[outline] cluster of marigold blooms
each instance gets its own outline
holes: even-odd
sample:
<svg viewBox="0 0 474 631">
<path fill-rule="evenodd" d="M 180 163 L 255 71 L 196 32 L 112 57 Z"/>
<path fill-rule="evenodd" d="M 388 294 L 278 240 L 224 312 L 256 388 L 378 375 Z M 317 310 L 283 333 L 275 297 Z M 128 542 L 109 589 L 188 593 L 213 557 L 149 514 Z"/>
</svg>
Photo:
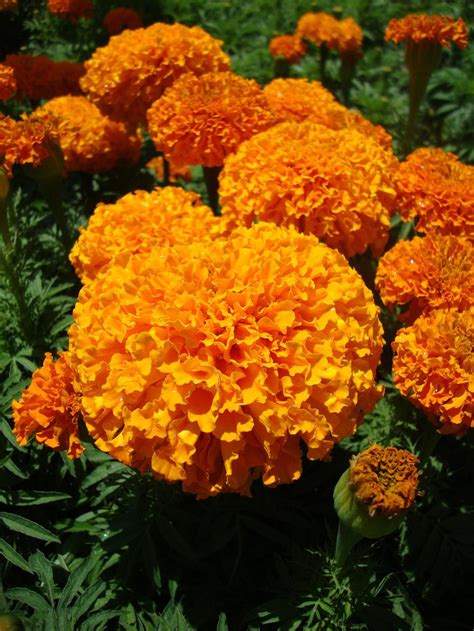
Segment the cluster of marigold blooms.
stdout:
<svg viewBox="0 0 474 631">
<path fill-rule="evenodd" d="M 157 24 L 115 35 L 87 61 L 80 85 L 86 96 L 60 96 L 44 104 L 28 120 L 0 124 L 0 153 L 8 166 L 27 157 L 27 143 L 14 141 L 22 156 L 7 152 L 9 125 L 25 134 L 48 124 L 64 152 L 67 170 L 100 170 L 123 159 L 137 160 L 143 126 L 175 171 L 185 175 L 189 164 L 219 171 L 220 218 L 196 194 L 174 186 L 130 193 L 113 204 L 100 204 L 71 251 L 70 259 L 83 283 L 69 334 L 69 347 L 55 362 L 50 354 L 14 407 L 15 436 L 24 445 L 33 433 L 38 441 L 77 458 L 83 451 L 78 422 L 82 418 L 95 445 L 121 462 L 171 482 L 182 481 L 183 489 L 204 497 L 226 491 L 248 494 L 255 477 L 272 486 L 298 479 L 302 470 L 302 443 L 309 459 L 327 459 L 334 444 L 352 434 L 383 393 L 375 378 L 384 340 L 373 296 L 346 258 L 369 251 L 376 257 L 384 254 L 393 213 L 417 220 L 416 230 L 427 235 L 400 243 L 382 257 L 376 281 L 387 305 L 409 304 L 407 328 L 396 339 L 395 380 L 399 388 L 436 420 L 442 431 L 461 433 L 473 423 L 472 349 L 473 322 L 471 265 L 474 218 L 473 169 L 440 149 L 418 149 L 401 164 L 392 151 L 390 134 L 339 103 L 321 84 L 300 79 L 278 79 L 263 88 L 232 73 L 221 43 L 199 27 Z M 162 159 L 149 168 L 162 169 Z"/>
</svg>

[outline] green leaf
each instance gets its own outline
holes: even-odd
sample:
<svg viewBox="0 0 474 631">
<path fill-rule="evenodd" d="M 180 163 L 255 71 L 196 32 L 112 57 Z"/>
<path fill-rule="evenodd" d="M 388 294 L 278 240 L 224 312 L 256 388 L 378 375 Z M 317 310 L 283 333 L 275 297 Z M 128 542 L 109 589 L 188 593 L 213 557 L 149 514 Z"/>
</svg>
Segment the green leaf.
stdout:
<svg viewBox="0 0 474 631">
<path fill-rule="evenodd" d="M 7 527 L 16 532 L 24 534 L 44 541 L 60 543 L 60 539 L 50 531 L 35 522 L 21 516 L 5 512 L 0 512 L 0 519 Z"/>
<path fill-rule="evenodd" d="M 124 464 L 114 461 L 109 461 L 101 465 L 94 470 L 83 480 L 82 485 L 82 489 L 86 489 L 96 484 L 110 476 L 120 472 L 128 471 Z"/>
<path fill-rule="evenodd" d="M 27 506 L 47 504 L 54 502 L 62 501 L 71 498 L 71 496 L 64 493 L 48 491 L 11 491 L 8 496 L 6 501 L 12 505 L 17 506 Z"/>
<path fill-rule="evenodd" d="M 87 558 L 73 571 L 69 577 L 65 587 L 58 602 L 58 609 L 62 608 L 64 609 L 68 607 L 81 588 L 83 583 L 98 560 L 97 554 L 93 554 Z"/>
<path fill-rule="evenodd" d="M 50 610 L 50 606 L 43 596 L 34 591 L 27 588 L 13 588 L 5 592 L 5 596 L 10 599 L 19 601 L 31 607 L 36 611 L 45 613 Z"/>
<path fill-rule="evenodd" d="M 30 566 L 40 579 L 45 586 L 47 590 L 51 605 L 54 605 L 54 579 L 51 564 L 41 551 L 38 551 L 29 557 L 29 562 Z"/>
<path fill-rule="evenodd" d="M 223 611 L 219 616 L 216 631 L 228 631 L 228 627 L 227 622 L 226 615 Z"/>
<path fill-rule="evenodd" d="M 32 571 L 23 557 L 11 546 L 3 539 L 0 539 L 0 553 L 11 563 L 29 573 L 32 573 Z"/>
</svg>

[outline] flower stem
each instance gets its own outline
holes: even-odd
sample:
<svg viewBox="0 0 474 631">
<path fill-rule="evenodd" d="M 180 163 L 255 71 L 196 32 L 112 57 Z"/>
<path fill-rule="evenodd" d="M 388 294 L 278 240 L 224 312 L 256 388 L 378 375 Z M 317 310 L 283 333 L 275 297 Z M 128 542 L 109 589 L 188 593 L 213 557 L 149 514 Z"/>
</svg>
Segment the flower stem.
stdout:
<svg viewBox="0 0 474 631">
<path fill-rule="evenodd" d="M 329 51 L 327 46 L 323 44 L 320 46 L 319 65 L 319 70 L 320 80 L 323 85 L 326 86 L 326 63 L 328 56 Z"/>
<path fill-rule="evenodd" d="M 421 439 L 419 459 L 420 457 L 420 466 L 422 467 L 426 465 L 440 439 L 441 435 L 436 429 L 432 423 L 428 421 Z"/>
<path fill-rule="evenodd" d="M 169 185 L 170 183 L 170 164 L 169 162 L 164 155 L 162 156 L 163 162 L 163 182 L 165 186 Z"/>
<path fill-rule="evenodd" d="M 203 166 L 202 169 L 208 195 L 208 201 L 210 206 L 213 211 L 214 215 L 218 216 L 220 215 L 219 202 L 219 197 L 218 192 L 219 186 L 218 177 L 222 167 L 209 167 Z"/>
<path fill-rule="evenodd" d="M 289 74 L 290 67 L 288 62 L 285 58 L 277 57 L 274 64 L 274 74 L 275 78 L 288 78 Z"/>
<path fill-rule="evenodd" d="M 72 238 L 69 229 L 68 223 L 66 218 L 62 201 L 62 179 L 58 178 L 49 178 L 42 181 L 38 180 L 39 187 L 58 226 L 60 231 L 61 239 L 67 254 L 69 253 L 72 245 Z"/>
<path fill-rule="evenodd" d="M 351 551 L 356 544 L 364 538 L 354 530 L 348 527 L 339 521 L 335 552 L 335 562 L 341 567 L 343 567 Z"/>
<path fill-rule="evenodd" d="M 405 132 L 404 143 L 404 152 L 406 155 L 414 144 L 414 139 L 419 109 L 427 88 L 431 73 L 419 72 L 413 72 L 410 74 L 409 93 L 409 113 Z"/>
</svg>

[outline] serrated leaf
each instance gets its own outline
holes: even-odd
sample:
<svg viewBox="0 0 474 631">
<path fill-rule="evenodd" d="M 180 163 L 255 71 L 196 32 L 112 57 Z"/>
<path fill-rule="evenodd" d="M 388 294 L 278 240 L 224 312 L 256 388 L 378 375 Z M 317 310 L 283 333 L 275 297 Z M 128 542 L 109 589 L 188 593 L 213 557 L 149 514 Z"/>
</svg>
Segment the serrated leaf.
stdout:
<svg viewBox="0 0 474 631">
<path fill-rule="evenodd" d="M 117 473 L 127 471 L 125 465 L 115 461 L 109 461 L 101 465 L 91 472 L 83 481 L 81 485 L 82 489 L 86 489 L 100 482 L 108 477 Z"/>
<path fill-rule="evenodd" d="M 11 563 L 15 565 L 21 569 L 31 574 L 33 573 L 29 566 L 27 562 L 14 548 L 3 539 L 0 539 L 0 553 Z"/>
<path fill-rule="evenodd" d="M 12 513 L 0 512 L 0 519 L 7 527 L 16 532 L 45 541 L 50 542 L 60 543 L 60 539 L 46 528 L 35 522 L 21 516 Z"/>
<path fill-rule="evenodd" d="M 52 605 L 54 602 L 54 581 L 52 568 L 50 563 L 41 551 L 38 551 L 29 557 L 29 562 L 30 566 L 45 586 L 51 603 Z"/>
<path fill-rule="evenodd" d="M 5 591 L 5 596 L 10 599 L 18 601 L 31 607 L 36 611 L 44 613 L 48 612 L 50 609 L 48 602 L 41 595 L 34 591 L 27 588 L 13 588 Z"/>
<path fill-rule="evenodd" d="M 97 554 L 93 554 L 85 559 L 72 573 L 69 577 L 58 602 L 58 609 L 63 608 L 63 609 L 67 608 L 78 593 L 91 570 L 98 560 Z"/>
</svg>

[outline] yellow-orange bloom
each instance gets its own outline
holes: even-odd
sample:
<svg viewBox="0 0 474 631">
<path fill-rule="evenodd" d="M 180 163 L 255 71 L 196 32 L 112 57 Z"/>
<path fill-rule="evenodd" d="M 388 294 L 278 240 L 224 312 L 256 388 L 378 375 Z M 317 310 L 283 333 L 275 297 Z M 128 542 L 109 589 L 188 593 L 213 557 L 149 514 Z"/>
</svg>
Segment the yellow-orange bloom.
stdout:
<svg viewBox="0 0 474 631">
<path fill-rule="evenodd" d="M 24 54 L 13 54 L 7 56 L 3 63 L 13 69 L 14 74 L 17 85 L 17 90 L 15 96 L 19 101 L 28 98 L 32 100 L 49 99 L 68 94 L 82 94 L 79 85 L 79 79 L 84 73 L 84 67 L 82 63 L 64 61 L 56 62 L 43 55 L 35 56 Z"/>
<path fill-rule="evenodd" d="M 30 436 L 34 434 L 37 442 L 56 450 L 67 450 L 69 458 L 76 458 L 80 456 L 83 450 L 78 433 L 78 420 L 81 412 L 80 397 L 71 367 L 68 353 L 59 353 L 59 359 L 54 362 L 51 354 L 47 353 L 42 367 L 36 370 L 33 374 L 30 386 L 24 390 L 21 399 L 12 403 L 14 426 L 13 431 L 20 445 L 26 445 Z"/>
<path fill-rule="evenodd" d="M 9 11 L 17 9 L 18 5 L 18 0 L 0 0 L 0 12 L 7 11 Z"/>
<path fill-rule="evenodd" d="M 353 18 L 349 17 L 338 22 L 338 31 L 336 44 L 336 48 L 343 59 L 355 61 L 362 55 L 363 31 L 359 25 Z"/>
<path fill-rule="evenodd" d="M 420 14 L 421 15 L 408 15 L 401 19 L 392 19 L 387 26 L 385 33 L 385 40 L 390 40 L 396 43 L 403 41 L 411 41 L 417 43 L 425 41 L 431 41 L 436 42 L 445 47 L 449 47 L 452 41 L 461 48 L 466 48 L 468 41 L 468 33 L 466 24 L 462 18 L 455 20 L 453 18 L 444 16 Z"/>
<path fill-rule="evenodd" d="M 474 167 L 463 164 L 455 155 L 436 148 L 421 148 L 414 151 L 400 166 L 395 182 L 397 193 L 397 200 L 403 219 L 408 220 L 417 218 L 416 230 L 425 233 L 436 232 L 459 235 L 474 239 Z"/>
<path fill-rule="evenodd" d="M 272 56 L 276 58 L 283 58 L 290 64 L 296 64 L 303 58 L 307 51 L 307 47 L 301 37 L 295 34 L 287 34 L 273 37 L 269 44 L 269 51 Z"/>
<path fill-rule="evenodd" d="M 189 166 L 182 166 L 178 167 L 173 163 L 169 164 L 170 174 L 170 181 L 175 182 L 179 178 L 188 181 L 192 181 L 192 173 Z M 164 180 L 164 160 L 162 156 L 156 156 L 149 161 L 145 166 L 153 171 L 158 180 Z"/>
<path fill-rule="evenodd" d="M 234 152 L 243 141 L 275 124 L 275 119 L 268 106 L 265 98 L 256 81 L 242 78 L 229 72 L 203 74 L 199 77 L 189 74 L 180 77 L 148 111 L 148 128 L 158 150 L 162 151 L 169 160 L 178 166 L 202 164 L 207 167 L 222 166 L 226 156 Z"/>
<path fill-rule="evenodd" d="M 59 124 L 56 118 L 49 116 L 38 117 L 34 113 L 30 116 L 23 114 L 21 120 L 16 121 L 6 116 L 0 117 L 0 157 L 3 161 L 2 165 L 8 175 L 11 175 L 11 171 L 14 164 L 37 166 L 56 151 L 59 143 Z"/>
<path fill-rule="evenodd" d="M 116 35 L 127 29 L 130 30 L 134 30 L 143 26 L 141 18 L 137 12 L 129 8 L 122 7 L 118 7 L 108 11 L 104 18 L 104 27 L 109 35 Z"/>
<path fill-rule="evenodd" d="M 474 305 L 474 249 L 470 240 L 450 235 L 445 236 L 435 234 L 425 237 L 417 237 L 410 241 L 400 241 L 380 259 L 375 282 L 386 305 L 409 305 L 409 311 L 402 316 L 404 321 L 411 323 L 421 314 L 425 315 L 432 310 L 442 308 L 457 308 L 462 311 Z"/>
<path fill-rule="evenodd" d="M 15 78 L 13 69 L 11 67 L 4 64 L 0 64 L 0 100 L 7 100 L 15 94 L 17 87 L 16 79 Z"/>
<path fill-rule="evenodd" d="M 179 76 L 187 72 L 199 75 L 209 72 L 223 71 L 229 69 L 229 60 L 220 47 L 222 43 L 197 26 L 190 28 L 180 24 L 169 25 L 158 23 L 145 29 L 127 30 L 116 36 L 112 37 L 107 45 L 96 50 L 90 60 L 85 63 L 86 74 L 81 81 L 82 86 L 89 96 L 101 109 L 114 118 L 123 119 L 133 123 L 146 121 L 146 112 L 150 107 Z"/>
<path fill-rule="evenodd" d="M 115 168 L 121 163 L 133 163 L 139 160 L 142 138 L 136 133 L 131 133 L 124 123 L 113 121 L 103 115 L 95 105 L 82 96 L 65 96 L 54 99 L 35 111 L 35 116 L 53 116 L 62 123 L 59 138 L 59 142 L 64 155 L 66 170 L 94 173 L 108 171 Z"/>
<path fill-rule="evenodd" d="M 419 461 L 417 457 L 408 451 L 391 447 L 384 447 L 375 444 L 352 458 L 350 463 L 349 484 L 357 500 L 366 506 L 370 516 L 396 517 L 405 513 L 410 509 L 416 498 L 420 473 L 417 467 Z"/>
<path fill-rule="evenodd" d="M 94 8 L 92 0 L 48 0 L 48 9 L 51 14 L 67 19 L 74 22 L 81 18 L 88 19 L 92 17 Z"/>
<path fill-rule="evenodd" d="M 150 192 L 138 191 L 126 195 L 113 204 L 99 204 L 89 221 L 88 228 L 81 228 L 81 233 L 70 254 L 70 259 L 79 277 L 85 282 L 92 280 L 107 266 L 114 257 L 122 252 L 147 253 L 154 247 L 190 243 L 211 238 L 219 233 L 220 227 L 219 221 L 208 207 L 202 204 L 198 195 L 177 187 L 167 187 Z"/>
<path fill-rule="evenodd" d="M 336 48 L 338 39 L 339 29 L 339 24 L 338 20 L 329 14 L 322 12 L 307 13 L 300 17 L 297 25 L 296 34 L 301 37 L 319 46 L 325 45 L 329 48 Z"/>
<path fill-rule="evenodd" d="M 70 349 L 83 394 L 82 403 L 86 425 L 97 446 L 122 462 L 169 481 L 182 481 L 184 489 L 203 497 L 225 491 L 248 494 L 252 479 L 261 476 L 266 486 L 292 482 L 301 475 L 301 441 L 305 442 L 309 459 L 326 458 L 334 443 L 353 433 L 366 411 L 372 408 L 380 394 L 374 378 L 382 347 L 382 331 L 372 294 L 342 256 L 313 237 L 260 222 L 250 229 L 239 229 L 226 239 L 151 249 L 148 254 L 121 258 L 104 274 L 82 288 L 74 313 L 75 323 L 70 331 Z"/>
<path fill-rule="evenodd" d="M 390 148 L 392 141 L 391 137 L 382 126 L 373 124 L 357 112 L 351 111 L 336 101 L 335 97 L 317 81 L 309 81 L 305 79 L 284 79 L 280 78 L 272 81 L 264 87 L 263 91 L 271 110 L 279 121 L 293 121 L 302 122 L 306 119 L 333 129 L 353 128 L 367 136 L 374 137 L 384 148 Z"/>
<path fill-rule="evenodd" d="M 241 145 L 236 154 L 228 157 L 220 177 L 220 194 L 223 218 L 230 227 L 237 225 L 250 225 L 256 218 L 285 226 L 295 225 L 301 232 L 315 235 L 348 256 L 364 252 L 369 246 L 376 256 L 382 253 L 388 238 L 391 211 L 395 197 L 392 178 L 397 166 L 397 161 L 392 152 L 385 150 L 375 141 L 352 129 L 333 130 L 310 122 L 297 123 L 283 123 L 255 136 Z"/>
<path fill-rule="evenodd" d="M 434 311 L 430 315 L 419 317 L 412 326 L 399 331 L 393 345 L 396 355 L 393 363 L 394 381 L 399 390 L 417 406 L 423 409 L 436 424 L 440 424 L 438 430 L 444 434 L 463 434 L 474 425 L 474 308 L 460 312 L 456 309 Z"/>
</svg>

